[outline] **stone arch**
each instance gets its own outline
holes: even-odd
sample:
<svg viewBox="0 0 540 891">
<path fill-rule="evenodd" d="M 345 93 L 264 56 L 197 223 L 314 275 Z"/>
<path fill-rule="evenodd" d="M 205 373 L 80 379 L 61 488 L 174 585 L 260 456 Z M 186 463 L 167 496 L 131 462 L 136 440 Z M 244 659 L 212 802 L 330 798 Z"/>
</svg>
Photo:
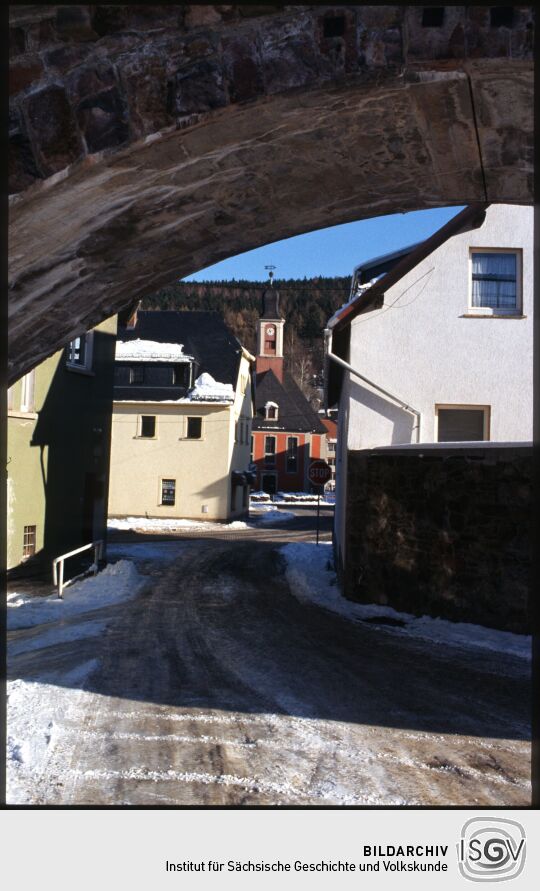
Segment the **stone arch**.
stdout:
<svg viewBox="0 0 540 891">
<path fill-rule="evenodd" d="M 520 6 L 501 24 L 494 23 L 490 7 L 411 7 L 134 6 L 12 7 L 10 36 L 12 52 L 10 123 L 12 197 L 10 212 L 10 381 L 16 378 L 78 333 L 118 310 L 133 298 L 226 257 L 281 238 L 361 218 L 428 207 L 488 201 L 524 203 L 532 202 L 532 9 Z"/>
</svg>

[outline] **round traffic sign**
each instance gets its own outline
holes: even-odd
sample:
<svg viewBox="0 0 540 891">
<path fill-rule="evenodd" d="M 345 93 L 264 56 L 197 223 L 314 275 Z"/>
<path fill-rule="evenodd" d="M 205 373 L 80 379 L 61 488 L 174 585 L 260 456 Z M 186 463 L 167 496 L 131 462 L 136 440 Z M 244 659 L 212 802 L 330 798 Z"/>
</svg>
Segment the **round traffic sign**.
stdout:
<svg viewBox="0 0 540 891">
<path fill-rule="evenodd" d="M 317 460 L 312 462 L 308 470 L 308 477 L 310 482 L 315 485 L 324 486 L 331 478 L 332 474 L 331 467 L 324 460 Z"/>
</svg>

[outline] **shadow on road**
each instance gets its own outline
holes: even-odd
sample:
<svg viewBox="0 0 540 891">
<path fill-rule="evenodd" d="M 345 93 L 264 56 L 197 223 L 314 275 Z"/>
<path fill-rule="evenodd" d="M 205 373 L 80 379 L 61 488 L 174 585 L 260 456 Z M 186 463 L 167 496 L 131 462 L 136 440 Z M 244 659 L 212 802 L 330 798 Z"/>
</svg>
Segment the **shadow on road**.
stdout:
<svg viewBox="0 0 540 891">
<path fill-rule="evenodd" d="M 84 689 L 102 696 L 194 712 L 216 710 L 228 712 L 285 714 L 306 718 L 427 732 L 511 739 L 529 739 L 530 693 L 528 666 L 523 660 L 482 650 L 464 650 L 415 640 L 368 624 L 352 622 L 317 607 L 298 602 L 289 590 L 278 546 L 303 533 L 302 517 L 286 528 L 271 530 L 271 540 L 244 538 L 217 533 L 207 538 L 121 534 L 124 540 L 143 542 L 169 541 L 179 554 L 168 561 L 138 559 L 139 570 L 148 575 L 148 583 L 136 599 L 92 613 L 109 622 L 104 636 L 62 644 L 23 654 L 12 660 L 11 672 L 15 677 L 41 680 L 63 686 L 63 677 L 80 661 L 99 658 L 99 666 L 84 683 Z"/>
</svg>

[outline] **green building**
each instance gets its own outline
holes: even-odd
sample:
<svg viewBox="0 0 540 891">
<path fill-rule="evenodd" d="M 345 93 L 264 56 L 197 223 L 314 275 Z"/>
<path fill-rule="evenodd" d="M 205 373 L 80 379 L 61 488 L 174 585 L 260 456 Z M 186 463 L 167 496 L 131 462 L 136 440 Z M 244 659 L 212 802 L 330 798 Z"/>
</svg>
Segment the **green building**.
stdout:
<svg viewBox="0 0 540 891">
<path fill-rule="evenodd" d="M 115 347 L 117 318 L 113 317 L 72 341 L 68 346 L 47 359 L 13 385 L 8 392 L 7 485 L 7 567 L 11 576 L 50 570 L 52 559 L 91 541 L 105 539 L 107 508 Z"/>
</svg>

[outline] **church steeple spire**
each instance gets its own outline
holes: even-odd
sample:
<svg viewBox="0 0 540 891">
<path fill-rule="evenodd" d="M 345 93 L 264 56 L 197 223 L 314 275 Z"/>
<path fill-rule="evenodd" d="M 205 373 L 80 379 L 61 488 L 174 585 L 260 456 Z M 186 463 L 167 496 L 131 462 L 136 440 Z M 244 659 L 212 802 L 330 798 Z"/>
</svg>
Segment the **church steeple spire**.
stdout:
<svg viewBox="0 0 540 891">
<path fill-rule="evenodd" d="M 265 289 L 262 296 L 261 314 L 258 323 L 256 370 L 257 375 L 271 369 L 281 383 L 283 379 L 283 332 L 285 321 L 280 315 L 279 306 L 279 290 L 273 286 L 272 280 L 270 280 L 270 286 Z"/>
</svg>

